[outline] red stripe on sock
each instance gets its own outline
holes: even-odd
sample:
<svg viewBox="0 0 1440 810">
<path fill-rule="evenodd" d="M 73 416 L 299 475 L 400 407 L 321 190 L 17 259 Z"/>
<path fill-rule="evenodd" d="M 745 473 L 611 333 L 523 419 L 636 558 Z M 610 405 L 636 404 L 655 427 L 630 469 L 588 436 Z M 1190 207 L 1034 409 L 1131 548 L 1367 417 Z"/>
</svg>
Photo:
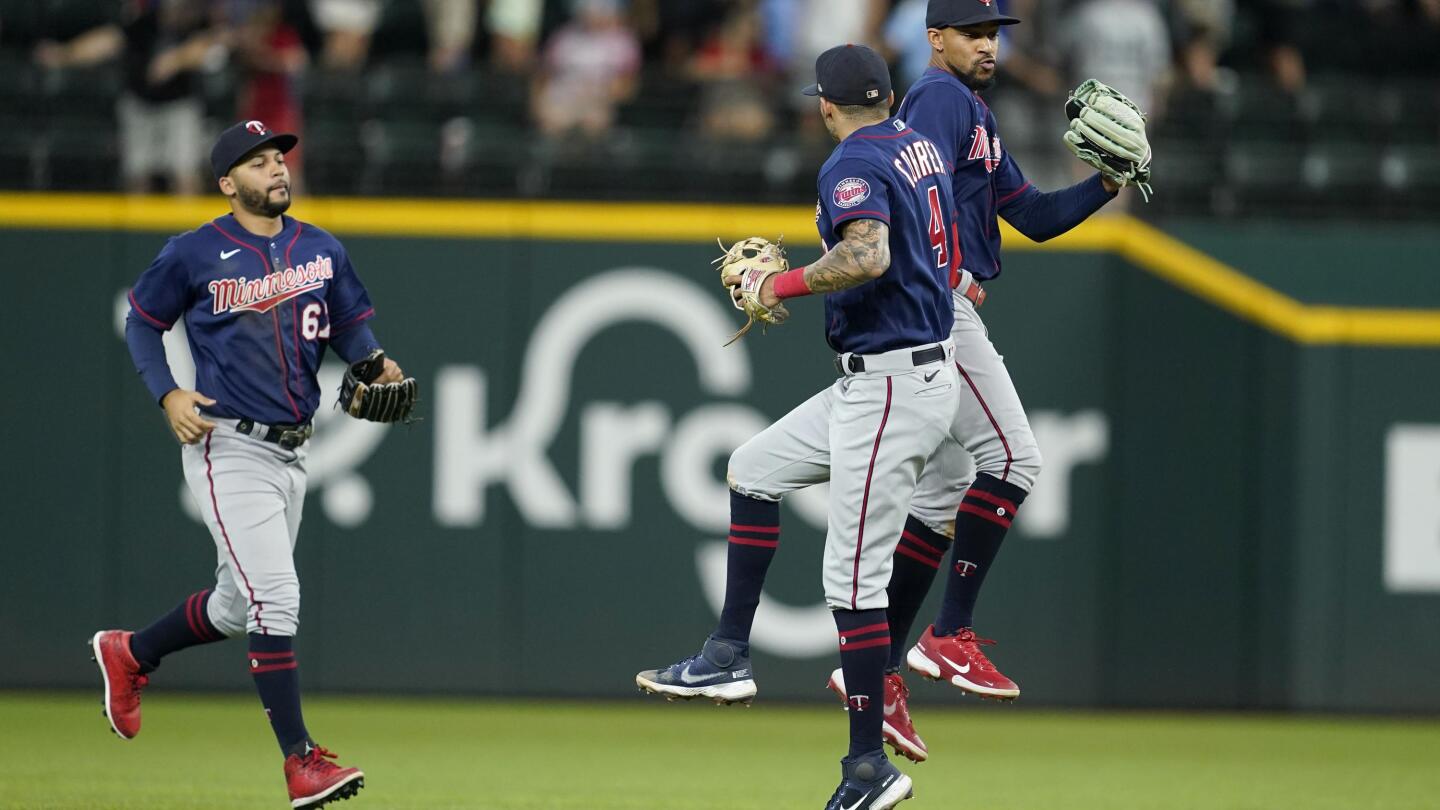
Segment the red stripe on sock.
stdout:
<svg viewBox="0 0 1440 810">
<path fill-rule="evenodd" d="M 938 547 L 931 544 L 908 530 L 902 531 L 902 539 L 910 541 L 922 547 L 937 556 L 943 556 L 945 551 L 944 547 Z"/>
<path fill-rule="evenodd" d="M 1001 526 L 1007 528 L 1011 527 L 1011 520 L 1005 517 L 995 514 L 994 510 L 978 507 L 968 503 L 962 503 L 959 508 L 959 511 L 977 515 Z"/>
<path fill-rule="evenodd" d="M 777 534 L 781 531 L 779 526 L 742 525 L 732 523 L 730 527 L 730 531 L 750 532 L 764 534 Z"/>
<path fill-rule="evenodd" d="M 252 651 L 248 654 L 252 658 L 266 660 L 284 658 L 293 658 L 295 654 L 293 651 L 269 652 L 264 652 Z"/>
<path fill-rule="evenodd" d="M 1009 510 L 1012 514 L 1018 511 L 1018 505 L 1011 501 L 994 495 L 988 492 L 972 488 L 967 491 L 967 498 L 974 497 L 999 507 Z"/>
<path fill-rule="evenodd" d="M 775 549 L 778 548 L 778 540 L 763 540 L 748 538 L 738 537 L 731 535 L 728 539 L 730 543 L 741 545 Z"/>
<path fill-rule="evenodd" d="M 287 663 L 271 664 L 252 668 L 250 672 L 252 675 L 275 671 L 298 669 L 298 662 L 291 661 Z"/>
<path fill-rule="evenodd" d="M 201 628 L 197 625 L 196 614 L 196 604 L 199 593 L 188 596 L 186 604 L 185 611 L 188 626 L 194 636 L 199 639 L 205 640 L 206 636 L 201 632 Z"/>
<path fill-rule="evenodd" d="M 867 626 L 840 632 L 839 635 L 842 638 L 849 638 L 881 631 L 889 631 L 888 621 Z"/>
<path fill-rule="evenodd" d="M 925 556 L 920 552 L 903 545 L 897 546 L 897 553 L 908 557 L 938 570 L 940 566 L 940 562 L 938 558 L 932 558 Z"/>
<path fill-rule="evenodd" d="M 855 642 L 842 644 L 841 649 L 842 653 L 847 652 L 874 647 L 889 645 L 891 640 L 888 634 L 884 637 Z"/>
</svg>

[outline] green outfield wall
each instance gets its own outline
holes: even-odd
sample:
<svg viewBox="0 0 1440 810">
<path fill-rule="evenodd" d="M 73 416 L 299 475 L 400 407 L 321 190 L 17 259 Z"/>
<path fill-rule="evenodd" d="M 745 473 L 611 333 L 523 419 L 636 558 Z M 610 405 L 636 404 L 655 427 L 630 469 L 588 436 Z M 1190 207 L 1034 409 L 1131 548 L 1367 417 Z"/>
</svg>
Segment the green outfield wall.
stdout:
<svg viewBox="0 0 1440 810">
<path fill-rule="evenodd" d="M 816 301 L 799 301 L 791 323 L 722 348 L 738 321 L 710 272 L 714 244 L 680 237 L 562 241 L 547 237 L 377 235 L 338 229 L 378 307 L 373 329 L 424 391 L 423 422 L 390 430 L 337 416 L 331 407 L 340 370 L 328 365 L 298 559 L 302 584 L 301 661 L 306 686 L 322 690 L 628 696 L 634 672 L 691 654 L 714 623 L 722 589 L 727 521 L 724 464 L 732 448 L 834 378 Z M 1002 642 L 992 653 L 1035 704 L 1440 711 L 1440 350 L 1429 344 L 1299 341 L 1180 285 L 1129 257 L 1083 245 L 1076 250 L 1014 251 L 982 312 L 1027 404 L 1047 466 L 986 585 L 977 618 L 981 632 Z M 4 518 L 0 526 L 0 687 L 90 687 L 96 678 L 82 642 L 98 627 L 139 625 L 208 583 L 216 555 L 182 483 L 178 449 L 133 370 L 122 339 L 125 290 L 165 241 L 165 226 L 0 228 L 6 282 L 0 316 L 11 394 L 5 400 Z M 819 580 L 825 502 L 819 490 L 786 503 L 782 541 L 754 638 L 761 697 L 825 699 L 821 688 L 837 657 Z M 155 681 L 187 688 L 249 688 L 238 643 L 209 646 L 168 660 Z M 1232 267 L 1253 261 L 1269 279 L 1306 272 L 1281 263 L 1286 235 L 1277 233 L 1225 258 Z M 1440 286 L 1400 267 L 1416 290 L 1405 306 L 1440 311 Z M 917 701 L 953 699 L 938 687 L 915 690 Z M 171 351 L 178 378 L 188 376 L 188 352 Z M 794 261 L 816 257 L 792 231 Z"/>
</svg>

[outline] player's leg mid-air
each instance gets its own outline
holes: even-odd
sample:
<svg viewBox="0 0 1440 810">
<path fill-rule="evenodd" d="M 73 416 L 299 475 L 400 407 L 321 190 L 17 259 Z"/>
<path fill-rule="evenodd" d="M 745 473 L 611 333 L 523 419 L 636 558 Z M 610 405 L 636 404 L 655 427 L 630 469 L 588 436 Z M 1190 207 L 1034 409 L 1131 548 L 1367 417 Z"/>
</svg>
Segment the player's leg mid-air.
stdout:
<svg viewBox="0 0 1440 810">
<path fill-rule="evenodd" d="M 819 108 L 828 131 L 840 144 L 820 172 L 817 229 L 826 251 L 812 266 L 787 270 L 783 255 L 755 238 L 734 245 L 722 262 L 722 281 L 750 317 L 777 323 L 785 316 L 782 299 L 825 292 L 827 342 L 836 352 L 837 380 L 737 449 L 729 461 L 730 525 L 726 595 L 719 622 L 697 653 L 665 667 L 637 674 L 640 689 L 674 698 L 703 696 L 720 702 L 749 701 L 757 693 L 748 644 L 765 577 L 780 541 L 780 500 L 789 493 L 828 479 L 830 487 L 821 583 L 837 629 L 840 668 L 831 680 L 846 697 L 849 749 L 841 761 L 841 781 L 826 804 L 827 810 L 886 810 L 913 796 L 911 780 L 888 759 L 883 746 L 887 736 L 908 757 L 924 759 L 924 743 L 910 744 L 890 720 L 903 697 L 903 681 L 886 675 L 892 644 L 887 585 L 921 469 L 950 434 L 959 382 L 950 332 L 954 321 L 949 291 L 951 245 L 943 230 L 954 218 L 948 175 L 934 144 L 888 114 L 894 97 L 884 59 L 865 46 L 843 45 L 826 51 L 817 61 L 817 83 L 804 92 L 820 97 Z"/>
</svg>

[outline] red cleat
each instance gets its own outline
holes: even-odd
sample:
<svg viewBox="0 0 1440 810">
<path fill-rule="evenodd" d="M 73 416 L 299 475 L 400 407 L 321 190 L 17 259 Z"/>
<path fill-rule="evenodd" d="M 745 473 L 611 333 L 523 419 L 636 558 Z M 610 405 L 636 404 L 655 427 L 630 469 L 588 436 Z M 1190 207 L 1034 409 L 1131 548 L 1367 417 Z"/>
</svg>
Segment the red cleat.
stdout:
<svg viewBox="0 0 1440 810">
<path fill-rule="evenodd" d="M 925 677 L 936 680 L 944 680 L 961 689 L 980 696 L 1008 700 L 1019 697 L 1018 685 L 1001 673 L 985 655 L 979 645 L 994 645 L 995 641 L 977 637 L 971 628 L 964 628 L 957 635 L 937 637 L 932 624 L 907 653 L 906 661 L 909 668 Z"/>
<path fill-rule="evenodd" d="M 139 732 L 141 725 L 141 692 L 148 683 L 148 677 L 140 673 L 140 666 L 130 651 L 130 639 L 133 633 L 129 631 L 108 630 L 97 632 L 90 641 L 94 660 L 99 667 L 105 686 L 103 705 L 105 715 L 116 735 L 125 740 L 133 739 Z"/>
<path fill-rule="evenodd" d="M 915 730 L 909 715 L 907 703 L 908 690 L 899 672 L 885 675 L 885 696 L 882 734 L 884 742 L 890 744 L 898 754 L 918 763 L 928 759 L 928 748 Z M 827 685 L 848 707 L 848 699 L 842 669 L 838 668 L 832 672 Z"/>
<path fill-rule="evenodd" d="M 356 768 L 341 768 L 327 760 L 336 759 L 336 755 L 321 747 L 311 745 L 304 755 L 292 754 L 285 759 L 284 767 L 292 808 L 317 808 L 332 801 L 347 799 L 357 794 L 364 785 L 364 773 Z"/>
</svg>

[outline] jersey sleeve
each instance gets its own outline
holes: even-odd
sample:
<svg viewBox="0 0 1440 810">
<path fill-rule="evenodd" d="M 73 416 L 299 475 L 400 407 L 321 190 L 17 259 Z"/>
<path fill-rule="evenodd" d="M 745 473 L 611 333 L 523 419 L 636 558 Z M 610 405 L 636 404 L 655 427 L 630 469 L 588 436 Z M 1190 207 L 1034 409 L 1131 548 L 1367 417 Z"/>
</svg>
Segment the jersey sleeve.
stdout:
<svg viewBox="0 0 1440 810">
<path fill-rule="evenodd" d="M 832 233 L 826 241 L 832 246 L 842 240 L 843 223 L 859 219 L 874 219 L 890 225 L 891 216 L 889 194 L 884 174 L 870 162 L 856 158 L 843 158 L 830 166 L 820 179 L 818 190 L 819 198 L 832 227 Z"/>
<path fill-rule="evenodd" d="M 189 277 L 179 258 L 176 240 L 171 239 L 129 292 L 130 310 L 126 319 L 125 338 L 137 371 L 157 404 L 165 394 L 178 387 L 169 368 L 161 334 L 169 330 L 182 316 L 190 303 Z"/>
<path fill-rule="evenodd" d="M 354 327 L 373 317 L 375 313 L 368 294 L 352 265 L 347 251 L 337 243 L 335 252 L 336 262 L 334 276 L 327 290 L 327 304 L 332 334 L 338 334 Z"/>
<path fill-rule="evenodd" d="M 190 288 L 189 275 L 180 257 L 181 250 L 176 239 L 171 239 L 141 275 L 129 293 L 131 313 L 158 330 L 167 331 L 178 321 L 190 304 L 192 292 Z"/>
<path fill-rule="evenodd" d="M 931 83 L 912 90 L 913 99 L 907 99 L 904 121 L 908 126 L 935 143 L 951 172 L 955 172 L 963 145 L 968 144 L 975 125 L 970 101 L 960 89 L 940 83 Z"/>
<path fill-rule="evenodd" d="M 1007 150 L 1003 154 L 999 165 L 996 170 L 994 179 L 996 194 L 996 203 L 997 209 L 1003 209 L 1007 203 L 1019 196 L 1030 184 L 1024 175 L 1017 162 Z"/>
</svg>

